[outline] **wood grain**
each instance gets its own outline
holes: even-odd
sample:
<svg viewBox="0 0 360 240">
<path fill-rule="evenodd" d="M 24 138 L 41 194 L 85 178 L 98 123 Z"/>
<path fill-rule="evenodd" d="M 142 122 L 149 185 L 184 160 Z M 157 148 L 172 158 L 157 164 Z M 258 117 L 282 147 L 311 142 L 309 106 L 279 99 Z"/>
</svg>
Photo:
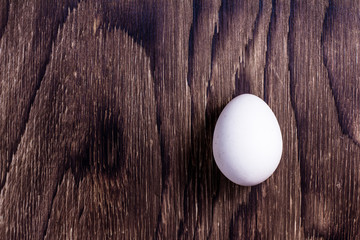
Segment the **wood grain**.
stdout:
<svg viewBox="0 0 360 240">
<path fill-rule="evenodd" d="M 169 1 L 164 0 L 56 1 L 34 0 L 0 0 L 0 239 L 359 239 L 360 213 L 360 37 L 360 1 L 339 1 L 261 0 L 257 1 L 203 0 Z M 227 180 L 218 169 L 213 159 L 211 145 L 214 126 L 223 107 L 234 97 L 243 93 L 252 93 L 265 100 L 278 118 L 284 141 L 282 161 L 276 171 L 265 183 L 252 187 L 241 187 Z"/>
</svg>

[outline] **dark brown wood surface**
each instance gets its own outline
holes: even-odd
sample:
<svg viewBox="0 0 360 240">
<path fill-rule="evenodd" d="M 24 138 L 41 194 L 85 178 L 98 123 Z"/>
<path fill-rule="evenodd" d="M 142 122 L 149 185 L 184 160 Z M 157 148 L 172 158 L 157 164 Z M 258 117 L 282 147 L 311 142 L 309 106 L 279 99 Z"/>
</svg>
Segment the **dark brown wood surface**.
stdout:
<svg viewBox="0 0 360 240">
<path fill-rule="evenodd" d="M 190 0 L 179 1 L 159 0 L 0 0 L 0 239 L 360 239 L 360 2 L 356 0 L 274 0 L 270 1 Z M 218 116 L 228 101 L 242 93 L 252 93 L 264 99 L 273 110 L 279 121 L 283 136 L 283 155 L 278 169 L 265 183 L 252 187 L 241 187 L 227 180 L 217 168 L 212 155 L 212 134 Z"/>
</svg>

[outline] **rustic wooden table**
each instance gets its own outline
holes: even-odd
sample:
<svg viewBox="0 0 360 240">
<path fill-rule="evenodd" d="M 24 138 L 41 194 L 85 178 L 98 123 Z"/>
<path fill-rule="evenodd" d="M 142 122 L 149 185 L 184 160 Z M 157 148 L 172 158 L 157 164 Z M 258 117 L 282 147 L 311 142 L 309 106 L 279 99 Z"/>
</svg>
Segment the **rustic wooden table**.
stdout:
<svg viewBox="0 0 360 240">
<path fill-rule="evenodd" d="M 270 1 L 190 0 L 179 1 L 159 0 L 0 0 L 0 239 L 306 239 L 360 239 L 360 2 L 347 0 L 274 0 Z M 242 93 L 252 93 L 264 99 L 273 110 L 279 121 L 283 136 L 283 155 L 279 167 L 270 179 L 254 187 L 243 187 L 233 184 L 220 173 L 213 159 L 211 145 L 214 125 L 223 107 L 234 97 Z"/>
</svg>

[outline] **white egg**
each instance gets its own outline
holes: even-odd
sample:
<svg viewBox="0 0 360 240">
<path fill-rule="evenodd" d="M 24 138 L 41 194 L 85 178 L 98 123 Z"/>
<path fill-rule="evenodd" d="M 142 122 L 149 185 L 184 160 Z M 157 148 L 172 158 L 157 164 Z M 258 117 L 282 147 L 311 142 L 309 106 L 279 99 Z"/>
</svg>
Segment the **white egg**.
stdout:
<svg viewBox="0 0 360 240">
<path fill-rule="evenodd" d="M 282 137 L 280 127 L 274 114 L 268 105 L 260 98 L 251 94 L 243 94 L 230 101 L 223 110 L 218 119 L 215 127 L 213 139 L 213 152 L 216 163 L 223 174 L 234 183 L 245 186 L 251 186 L 256 185 L 264 181 L 271 176 L 276 169 L 280 161 L 282 153 Z"/>
</svg>

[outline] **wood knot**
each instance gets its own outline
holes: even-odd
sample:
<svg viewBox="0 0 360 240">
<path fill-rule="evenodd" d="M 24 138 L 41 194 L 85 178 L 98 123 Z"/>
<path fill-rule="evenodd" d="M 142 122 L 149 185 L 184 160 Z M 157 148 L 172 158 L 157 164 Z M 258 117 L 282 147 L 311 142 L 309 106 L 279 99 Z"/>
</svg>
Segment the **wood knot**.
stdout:
<svg viewBox="0 0 360 240">
<path fill-rule="evenodd" d="M 89 172 L 93 172 L 103 174 L 110 176 L 116 176 L 123 165 L 125 155 L 124 152 L 123 127 L 122 120 L 116 116 L 109 113 L 109 111 L 99 111 L 93 124 L 90 125 L 89 131 L 83 131 L 88 136 L 84 136 L 81 143 L 76 143 L 71 151 L 70 158 L 70 167 L 77 183 Z"/>
</svg>

